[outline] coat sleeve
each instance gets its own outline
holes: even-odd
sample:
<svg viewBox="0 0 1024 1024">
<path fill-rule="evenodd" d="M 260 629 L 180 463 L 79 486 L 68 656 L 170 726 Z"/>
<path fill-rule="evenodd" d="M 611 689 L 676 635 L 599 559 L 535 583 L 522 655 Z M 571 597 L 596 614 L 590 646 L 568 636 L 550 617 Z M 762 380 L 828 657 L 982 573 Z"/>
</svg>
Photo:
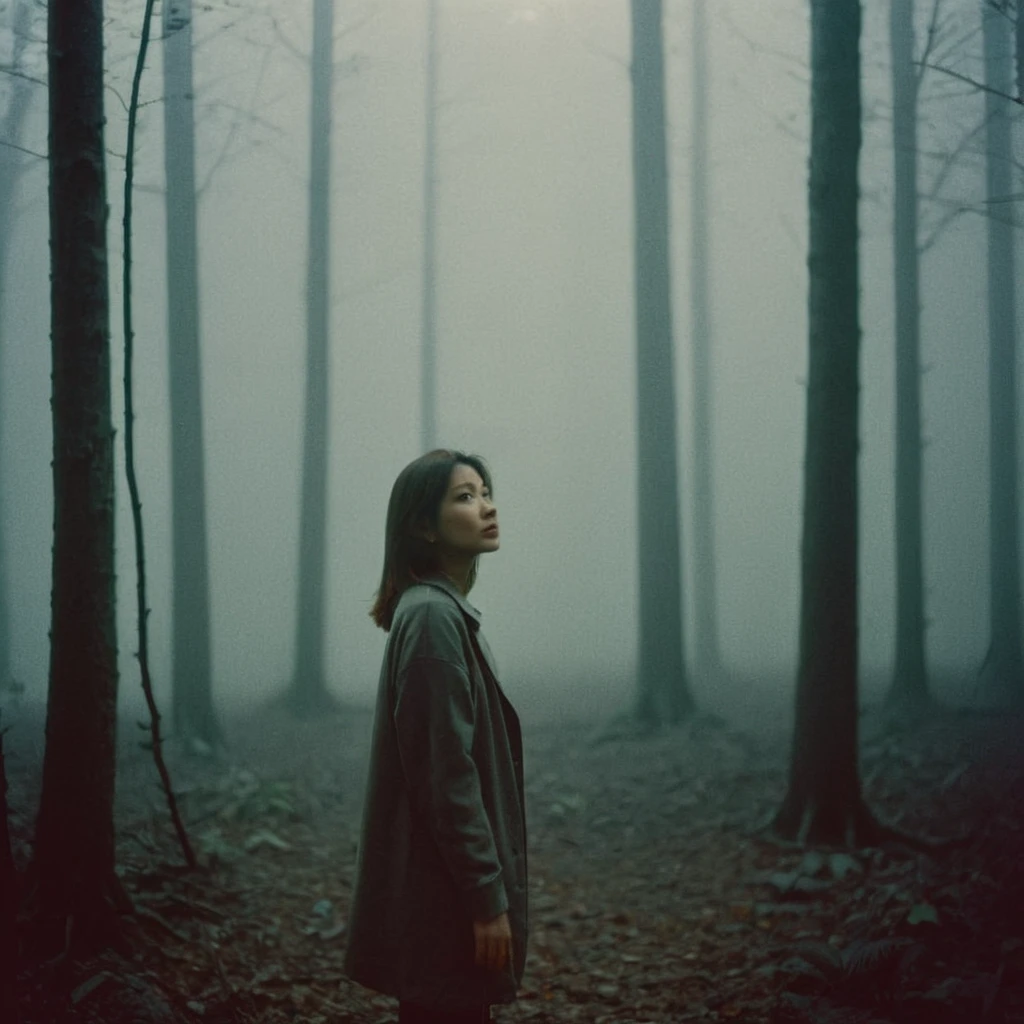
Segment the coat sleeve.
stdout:
<svg viewBox="0 0 1024 1024">
<path fill-rule="evenodd" d="M 464 667 L 438 657 L 418 657 L 409 661 L 397 677 L 394 718 L 401 761 L 413 809 L 428 822 L 443 859 L 463 896 L 465 907 L 475 921 L 489 921 L 508 910 L 508 901 L 491 827 L 483 803 L 478 772 L 472 754 L 474 727 L 474 705 L 469 677 Z"/>
</svg>

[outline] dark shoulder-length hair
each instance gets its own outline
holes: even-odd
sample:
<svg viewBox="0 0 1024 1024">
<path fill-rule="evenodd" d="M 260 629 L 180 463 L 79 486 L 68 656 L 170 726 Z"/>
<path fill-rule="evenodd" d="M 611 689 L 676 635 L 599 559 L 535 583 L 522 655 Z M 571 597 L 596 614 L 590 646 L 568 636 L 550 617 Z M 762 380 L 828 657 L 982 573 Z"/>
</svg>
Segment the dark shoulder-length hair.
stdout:
<svg viewBox="0 0 1024 1024">
<path fill-rule="evenodd" d="M 479 474 L 488 490 L 492 487 L 490 472 L 481 457 L 454 450 L 437 449 L 420 456 L 401 471 L 392 488 L 387 511 L 384 562 L 381 582 L 370 614 L 376 625 L 386 631 L 390 630 L 397 602 L 407 588 L 438 569 L 433 548 L 421 534 L 424 528 L 436 528 L 443 500 L 448 490 L 453 470 L 459 465 L 469 466 Z M 472 587 L 476 579 L 477 565 L 475 559 L 468 578 L 468 586 Z"/>
</svg>

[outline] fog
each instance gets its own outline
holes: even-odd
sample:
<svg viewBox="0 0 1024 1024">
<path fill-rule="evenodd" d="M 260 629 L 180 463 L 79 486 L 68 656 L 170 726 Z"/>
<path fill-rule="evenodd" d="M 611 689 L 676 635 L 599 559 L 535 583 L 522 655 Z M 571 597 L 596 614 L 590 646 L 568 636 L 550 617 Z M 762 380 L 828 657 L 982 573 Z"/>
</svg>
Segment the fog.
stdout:
<svg viewBox="0 0 1024 1024">
<path fill-rule="evenodd" d="M 632 697 L 636 615 L 636 471 L 628 4 L 620 0 L 442 0 L 438 248 L 440 442 L 483 455 L 493 469 L 503 548 L 485 559 L 473 597 L 512 699 L 555 693 L 564 706 Z M 274 0 L 273 13 L 219 0 L 196 12 L 200 271 L 215 698 L 221 704 L 258 702 L 284 687 L 293 670 L 303 387 L 308 68 L 290 48 L 309 49 L 310 5 Z M 807 10 L 795 0 L 732 0 L 711 5 L 712 260 L 715 493 L 721 639 L 727 666 L 754 687 L 791 683 L 796 655 L 806 320 Z M 412 0 L 339 7 L 333 169 L 327 670 L 332 689 L 346 702 L 369 702 L 385 637 L 367 617 L 382 563 L 385 504 L 396 473 L 419 452 L 419 345 L 425 4 Z M 923 267 L 926 592 L 931 666 L 954 675 L 975 672 L 987 643 L 987 438 L 982 173 L 968 151 L 925 218 L 964 206 L 927 253 Z M 24 178 L 5 303 L 0 383 L 14 674 L 34 696 L 46 693 L 51 536 L 46 166 L 38 161 Z M 893 355 L 887 4 L 865 4 L 865 147 L 862 162 L 862 278 L 861 639 L 865 676 L 887 671 L 893 650 Z M 143 82 L 135 230 L 137 453 L 147 535 L 152 656 L 158 695 L 167 696 L 170 670 L 169 477 L 159 44 Z M 666 3 L 683 539 L 688 561 L 691 535 L 688 274 L 689 2 Z M 111 8 L 108 128 L 113 337 L 120 388 L 120 219 L 127 95 L 140 14 Z M 935 74 L 927 80 L 923 149 L 945 153 L 983 116 L 980 94 Z M 131 526 L 122 466 L 118 482 L 119 644 L 125 705 L 138 702 Z M 27 148 L 45 149 L 44 93 L 39 88 Z M 973 36 L 952 66 L 972 74 Z M 977 20 L 974 4 L 955 0 L 966 30 Z"/>
</svg>

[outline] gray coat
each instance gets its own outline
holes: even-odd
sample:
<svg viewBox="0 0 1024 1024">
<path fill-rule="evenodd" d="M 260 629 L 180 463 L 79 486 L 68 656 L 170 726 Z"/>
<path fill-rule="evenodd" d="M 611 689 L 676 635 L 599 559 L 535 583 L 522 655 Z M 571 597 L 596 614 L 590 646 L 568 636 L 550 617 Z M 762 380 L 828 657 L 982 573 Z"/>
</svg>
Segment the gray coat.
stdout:
<svg viewBox="0 0 1024 1024">
<path fill-rule="evenodd" d="M 491 653 L 479 629 L 480 614 L 447 578 L 438 577 L 409 588 L 400 597 L 385 651 L 377 698 L 366 799 L 348 932 L 344 971 L 351 979 L 377 991 L 426 1006 L 453 1010 L 514 1000 L 524 967 L 527 926 L 527 868 L 521 731 L 518 716 L 499 685 Z M 503 973 L 474 965 L 473 920 L 490 920 L 507 911 L 513 935 L 513 961 Z"/>
</svg>

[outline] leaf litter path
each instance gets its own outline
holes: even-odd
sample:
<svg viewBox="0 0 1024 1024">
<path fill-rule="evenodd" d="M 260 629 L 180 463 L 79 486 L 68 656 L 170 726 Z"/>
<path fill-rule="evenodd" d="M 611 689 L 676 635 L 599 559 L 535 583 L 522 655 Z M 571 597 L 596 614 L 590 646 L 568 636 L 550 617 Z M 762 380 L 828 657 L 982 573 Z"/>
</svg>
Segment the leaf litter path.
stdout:
<svg viewBox="0 0 1024 1024">
<path fill-rule="evenodd" d="M 909 737 L 878 732 L 862 744 L 863 786 L 873 810 L 911 834 L 971 837 L 930 855 L 906 849 L 868 850 L 853 855 L 780 849 L 756 834 L 784 793 L 787 746 L 782 709 L 757 737 L 699 725 L 645 737 L 596 733 L 594 723 L 537 724 L 527 729 L 527 782 L 530 825 L 531 943 L 521 1000 L 494 1012 L 499 1023 L 720 1021 L 855 1024 L 1024 1023 L 1024 765 L 1021 718 L 939 715 Z M 154 994 L 152 1019 L 240 1024 L 384 1024 L 395 1019 L 394 1002 L 347 982 L 341 969 L 371 717 L 362 709 L 314 722 L 295 722 L 268 711 L 231 720 L 232 756 L 225 764 L 178 763 L 173 770 L 190 831 L 207 871 L 184 874 L 144 753 L 125 747 L 119 783 L 119 868 L 135 904 L 134 963 L 82 965 L 73 982 L 70 1020 L 114 1022 L 121 1002 L 103 997 L 115 979 Z M 50 1019 L 41 1011 L 26 1013 L 26 1024 Z"/>
</svg>

